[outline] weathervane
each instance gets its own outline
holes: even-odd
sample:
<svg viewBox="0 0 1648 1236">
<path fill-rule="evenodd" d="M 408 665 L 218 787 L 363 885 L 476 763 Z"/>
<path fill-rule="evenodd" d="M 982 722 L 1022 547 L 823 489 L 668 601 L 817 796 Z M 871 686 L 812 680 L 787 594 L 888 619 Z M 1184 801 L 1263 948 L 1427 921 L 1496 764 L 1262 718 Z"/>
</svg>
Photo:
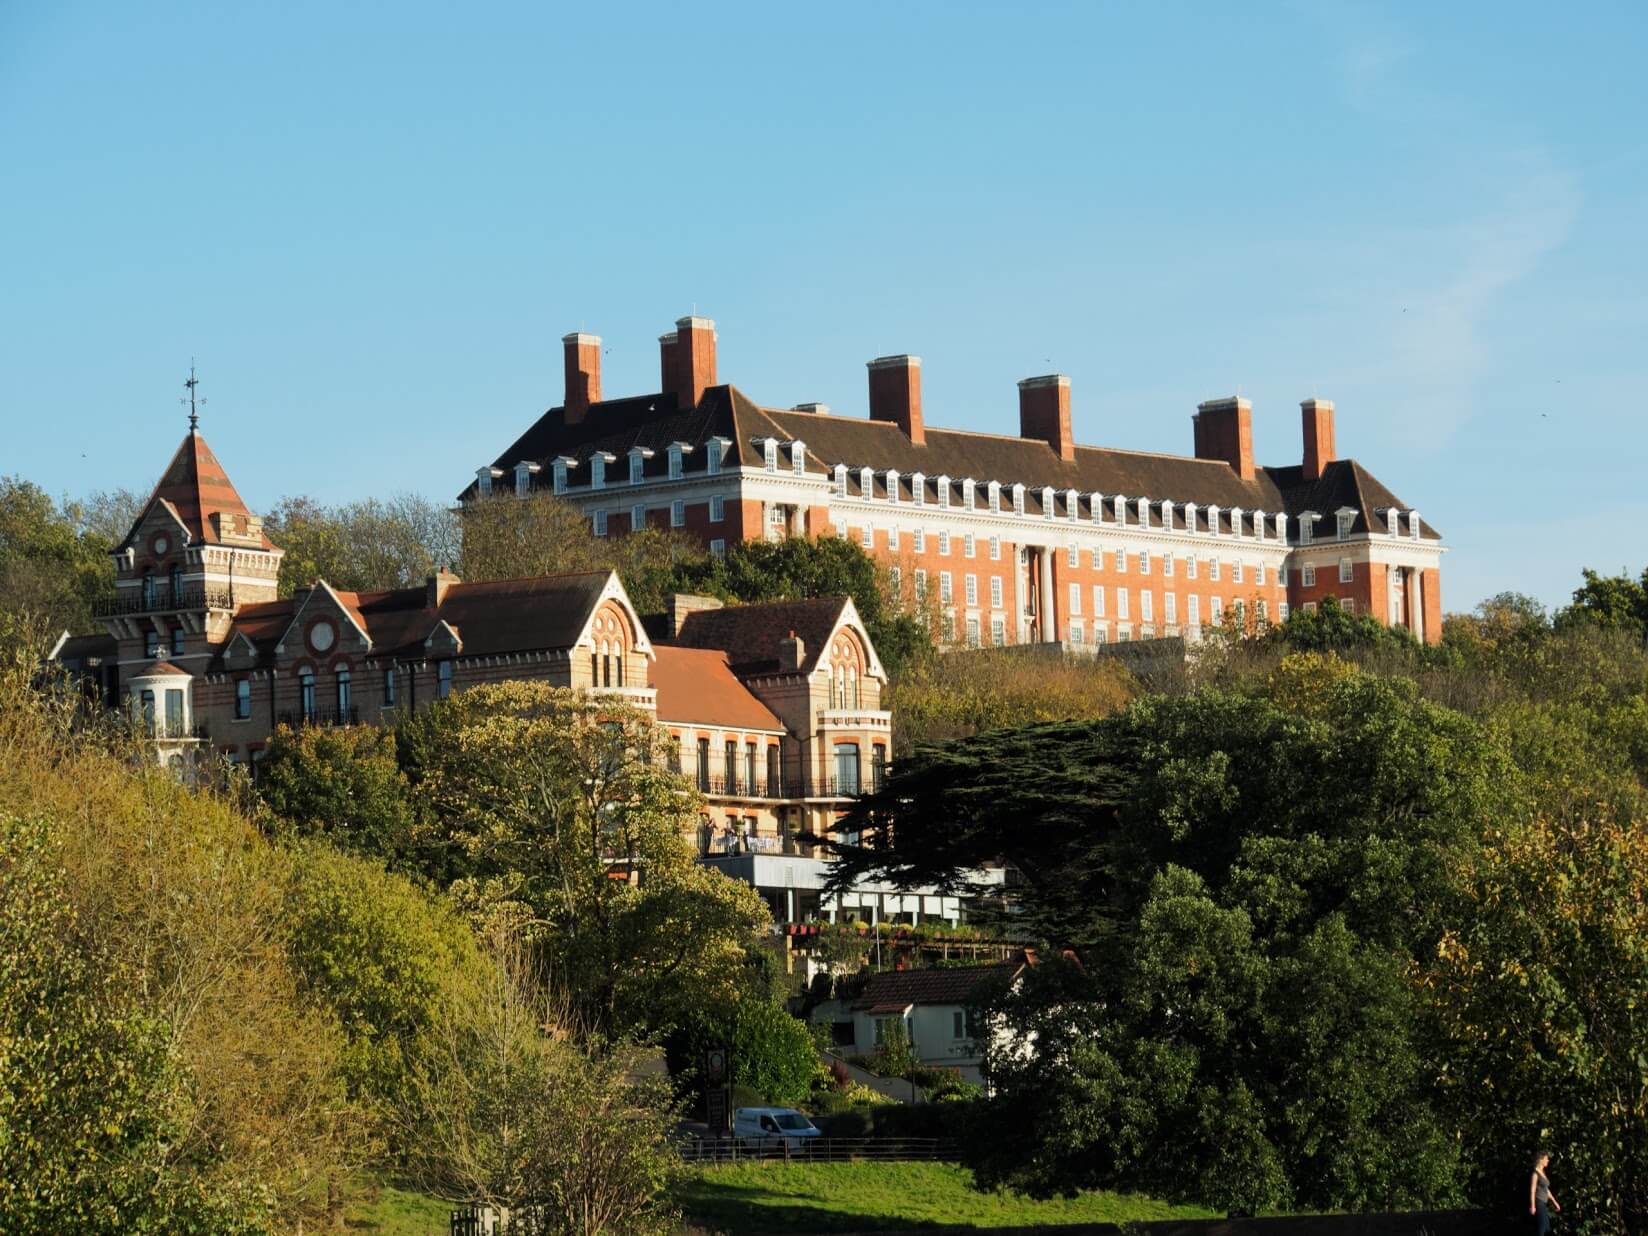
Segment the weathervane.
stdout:
<svg viewBox="0 0 1648 1236">
<path fill-rule="evenodd" d="M 195 359 L 191 358 L 190 378 L 183 384 L 189 392 L 187 398 L 179 402 L 188 404 L 189 412 L 190 432 L 196 432 L 198 425 L 198 406 L 208 402 L 204 397 L 197 400 L 196 393 L 198 382 L 195 373 Z"/>
</svg>

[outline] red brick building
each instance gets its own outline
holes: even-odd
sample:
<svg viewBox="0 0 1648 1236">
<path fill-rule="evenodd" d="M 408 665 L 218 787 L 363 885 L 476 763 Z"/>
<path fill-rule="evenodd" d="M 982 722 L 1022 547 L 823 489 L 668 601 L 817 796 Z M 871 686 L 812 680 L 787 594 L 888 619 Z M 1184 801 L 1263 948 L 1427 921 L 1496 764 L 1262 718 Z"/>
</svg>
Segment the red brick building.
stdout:
<svg viewBox="0 0 1648 1236">
<path fill-rule="evenodd" d="M 565 395 L 478 475 L 461 497 L 550 490 L 586 512 L 597 535 L 620 535 L 643 524 L 686 529 L 718 553 L 735 542 L 798 535 L 852 538 L 884 564 L 906 604 L 932 606 L 946 639 L 959 644 L 1054 642 L 1079 650 L 1107 642 L 1200 632 L 1234 619 L 1251 626 L 1335 596 L 1341 605 L 1437 641 L 1441 624 L 1440 534 L 1356 461 L 1337 457 L 1332 402 L 1304 401 L 1300 463 L 1261 467 L 1252 457 L 1252 405 L 1241 397 L 1202 402 L 1192 418 L 1193 454 L 1174 456 L 1077 445 L 1073 435 L 1069 379 L 1057 374 L 1018 383 L 1019 434 L 1009 437 L 926 426 L 919 358 L 902 354 L 868 362 L 868 419 L 835 416 L 820 403 L 783 409 L 760 406 L 718 377 L 714 323 L 690 316 L 660 339 L 660 391 L 616 399 L 603 399 L 598 336 L 565 336 Z"/>
</svg>

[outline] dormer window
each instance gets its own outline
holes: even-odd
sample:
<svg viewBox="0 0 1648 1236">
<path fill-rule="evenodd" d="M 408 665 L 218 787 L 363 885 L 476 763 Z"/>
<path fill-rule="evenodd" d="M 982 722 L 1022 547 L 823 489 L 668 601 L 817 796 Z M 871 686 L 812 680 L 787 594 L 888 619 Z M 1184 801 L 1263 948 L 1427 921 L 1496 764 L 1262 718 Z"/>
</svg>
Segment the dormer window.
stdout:
<svg viewBox="0 0 1648 1236">
<path fill-rule="evenodd" d="M 925 502 L 925 474 L 919 471 L 911 474 L 910 484 L 913 506 L 923 506 Z"/>
<path fill-rule="evenodd" d="M 667 457 L 668 479 L 673 480 L 682 479 L 684 466 L 684 454 L 689 448 L 684 443 L 675 442 L 670 444 Z"/>
<path fill-rule="evenodd" d="M 1398 508 L 1393 507 L 1386 509 L 1385 513 L 1387 521 L 1387 534 L 1392 538 L 1401 536 L 1401 514 Z"/>
<path fill-rule="evenodd" d="M 1187 534 L 1193 536 L 1197 533 L 1197 521 L 1198 505 L 1194 502 L 1188 502 L 1184 504 L 1183 513 L 1184 527 Z"/>
<path fill-rule="evenodd" d="M 790 460 L 792 472 L 796 475 L 803 475 L 805 471 L 805 443 L 796 439 L 789 444 Z"/>
<path fill-rule="evenodd" d="M 1065 491 L 1066 511 L 1068 518 L 1072 521 L 1078 520 L 1080 513 L 1080 500 L 1078 491 L 1074 489 L 1069 489 Z"/>
<path fill-rule="evenodd" d="M 834 469 L 834 480 L 837 499 L 844 499 L 848 498 L 848 470 L 846 465 L 838 463 Z"/>
<path fill-rule="evenodd" d="M 874 492 L 874 474 L 872 469 L 868 467 L 861 467 L 860 472 L 860 495 L 861 499 L 868 502 L 873 500 Z"/>
<path fill-rule="evenodd" d="M 1255 538 L 1262 541 L 1266 539 L 1266 534 L 1265 513 L 1261 511 L 1256 511 L 1253 515 L 1253 529 Z"/>
<path fill-rule="evenodd" d="M 1336 539 L 1344 540 L 1350 537 L 1355 518 L 1355 511 L 1348 509 L 1340 509 L 1336 514 Z"/>
<path fill-rule="evenodd" d="M 889 468 L 885 473 L 885 482 L 887 501 L 893 504 L 898 503 L 900 498 L 899 483 L 899 471 Z"/>
<path fill-rule="evenodd" d="M 477 483 L 479 496 L 488 497 L 493 493 L 494 480 L 503 475 L 502 470 L 489 466 L 477 470 Z"/>
<path fill-rule="evenodd" d="M 629 483 L 633 485 L 641 484 L 644 479 L 644 461 L 654 456 L 655 452 L 647 447 L 634 447 L 628 452 L 629 466 Z"/>
<path fill-rule="evenodd" d="M 1316 512 L 1306 511 L 1299 516 L 1299 545 L 1311 545 L 1314 540 L 1314 522 L 1320 517 Z"/>
<path fill-rule="evenodd" d="M 1142 497 L 1136 500 L 1136 512 L 1139 525 L 1146 528 L 1150 527 L 1150 503 L 1148 499 Z"/>
<path fill-rule="evenodd" d="M 941 508 L 946 509 L 951 505 L 951 478 L 947 475 L 941 475 L 935 480 L 938 503 Z"/>
<path fill-rule="evenodd" d="M 525 497 L 530 493 L 532 476 L 540 471 L 540 465 L 525 461 L 515 464 L 515 492 L 518 497 Z"/>
<path fill-rule="evenodd" d="M 1243 516 L 1243 509 L 1239 507 L 1231 507 L 1229 513 L 1229 521 L 1232 535 L 1237 539 L 1241 539 L 1244 533 Z"/>
<path fill-rule="evenodd" d="M 1173 501 L 1169 500 L 1161 500 L 1160 509 L 1161 525 L 1165 531 L 1172 531 L 1174 527 Z"/>
<path fill-rule="evenodd" d="M 1420 540 L 1422 535 L 1422 529 L 1420 517 L 1418 511 L 1409 511 L 1408 515 L 1409 531 L 1410 538 L 1416 541 Z"/>
<path fill-rule="evenodd" d="M 1220 536 L 1220 509 L 1217 504 L 1210 504 L 1207 508 L 1207 523 L 1209 534 L 1215 537 Z"/>
<path fill-rule="evenodd" d="M 1092 520 L 1095 524 L 1103 524 L 1103 498 L 1102 493 L 1095 491 L 1089 494 L 1089 504 Z"/>
<path fill-rule="evenodd" d="M 1023 516 L 1026 510 L 1025 500 L 1026 488 L 1022 483 L 1014 483 L 1012 490 L 1013 514 Z"/>
<path fill-rule="evenodd" d="M 714 437 L 706 440 L 706 469 L 709 474 L 718 474 L 721 470 L 724 457 L 725 448 L 728 444 L 728 440 L 718 437 Z"/>
<path fill-rule="evenodd" d="M 987 492 L 988 509 L 993 512 L 1001 512 L 1001 486 L 999 481 L 988 481 Z"/>
<path fill-rule="evenodd" d="M 964 478 L 962 482 L 962 495 L 964 508 L 970 511 L 975 509 L 976 501 L 976 481 L 972 478 Z"/>
<path fill-rule="evenodd" d="M 616 461 L 616 456 L 606 452 L 596 452 L 590 456 L 590 489 L 603 489 L 606 484 L 607 465 Z"/>
<path fill-rule="evenodd" d="M 567 491 L 569 469 L 575 466 L 576 461 L 566 457 L 558 457 L 553 461 L 552 470 L 552 484 L 553 494 L 562 495 Z"/>
<path fill-rule="evenodd" d="M 1049 486 L 1043 486 L 1040 491 L 1040 501 L 1045 519 L 1055 519 L 1056 513 L 1056 497 L 1054 489 Z"/>
<path fill-rule="evenodd" d="M 1127 524 L 1127 501 L 1124 496 L 1117 494 L 1113 500 L 1113 508 L 1116 524 L 1121 525 Z"/>
</svg>

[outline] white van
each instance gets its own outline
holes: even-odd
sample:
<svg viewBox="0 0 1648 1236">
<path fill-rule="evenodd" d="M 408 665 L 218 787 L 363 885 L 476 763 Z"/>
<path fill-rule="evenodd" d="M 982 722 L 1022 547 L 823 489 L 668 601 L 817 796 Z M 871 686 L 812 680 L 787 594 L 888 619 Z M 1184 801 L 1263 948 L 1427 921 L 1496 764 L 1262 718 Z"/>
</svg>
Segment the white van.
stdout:
<svg viewBox="0 0 1648 1236">
<path fill-rule="evenodd" d="M 733 1136 L 741 1139 L 775 1141 L 780 1138 L 793 1145 L 822 1136 L 820 1130 L 809 1121 L 807 1117 L 795 1109 L 775 1107 L 735 1108 Z"/>
</svg>

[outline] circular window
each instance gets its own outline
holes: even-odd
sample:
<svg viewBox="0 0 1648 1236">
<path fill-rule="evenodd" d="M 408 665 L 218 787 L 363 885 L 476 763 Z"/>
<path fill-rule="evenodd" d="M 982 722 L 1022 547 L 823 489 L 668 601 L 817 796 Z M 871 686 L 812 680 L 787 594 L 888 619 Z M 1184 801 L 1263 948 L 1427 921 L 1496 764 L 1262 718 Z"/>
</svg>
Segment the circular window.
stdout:
<svg viewBox="0 0 1648 1236">
<path fill-rule="evenodd" d="M 156 555 L 163 555 L 169 550 L 169 540 L 165 535 L 155 537 L 153 544 L 153 549 Z"/>
<path fill-rule="evenodd" d="M 323 652 L 331 647 L 335 639 L 335 630 L 329 622 L 323 620 L 315 623 L 310 630 L 310 644 L 317 652 Z"/>
</svg>

